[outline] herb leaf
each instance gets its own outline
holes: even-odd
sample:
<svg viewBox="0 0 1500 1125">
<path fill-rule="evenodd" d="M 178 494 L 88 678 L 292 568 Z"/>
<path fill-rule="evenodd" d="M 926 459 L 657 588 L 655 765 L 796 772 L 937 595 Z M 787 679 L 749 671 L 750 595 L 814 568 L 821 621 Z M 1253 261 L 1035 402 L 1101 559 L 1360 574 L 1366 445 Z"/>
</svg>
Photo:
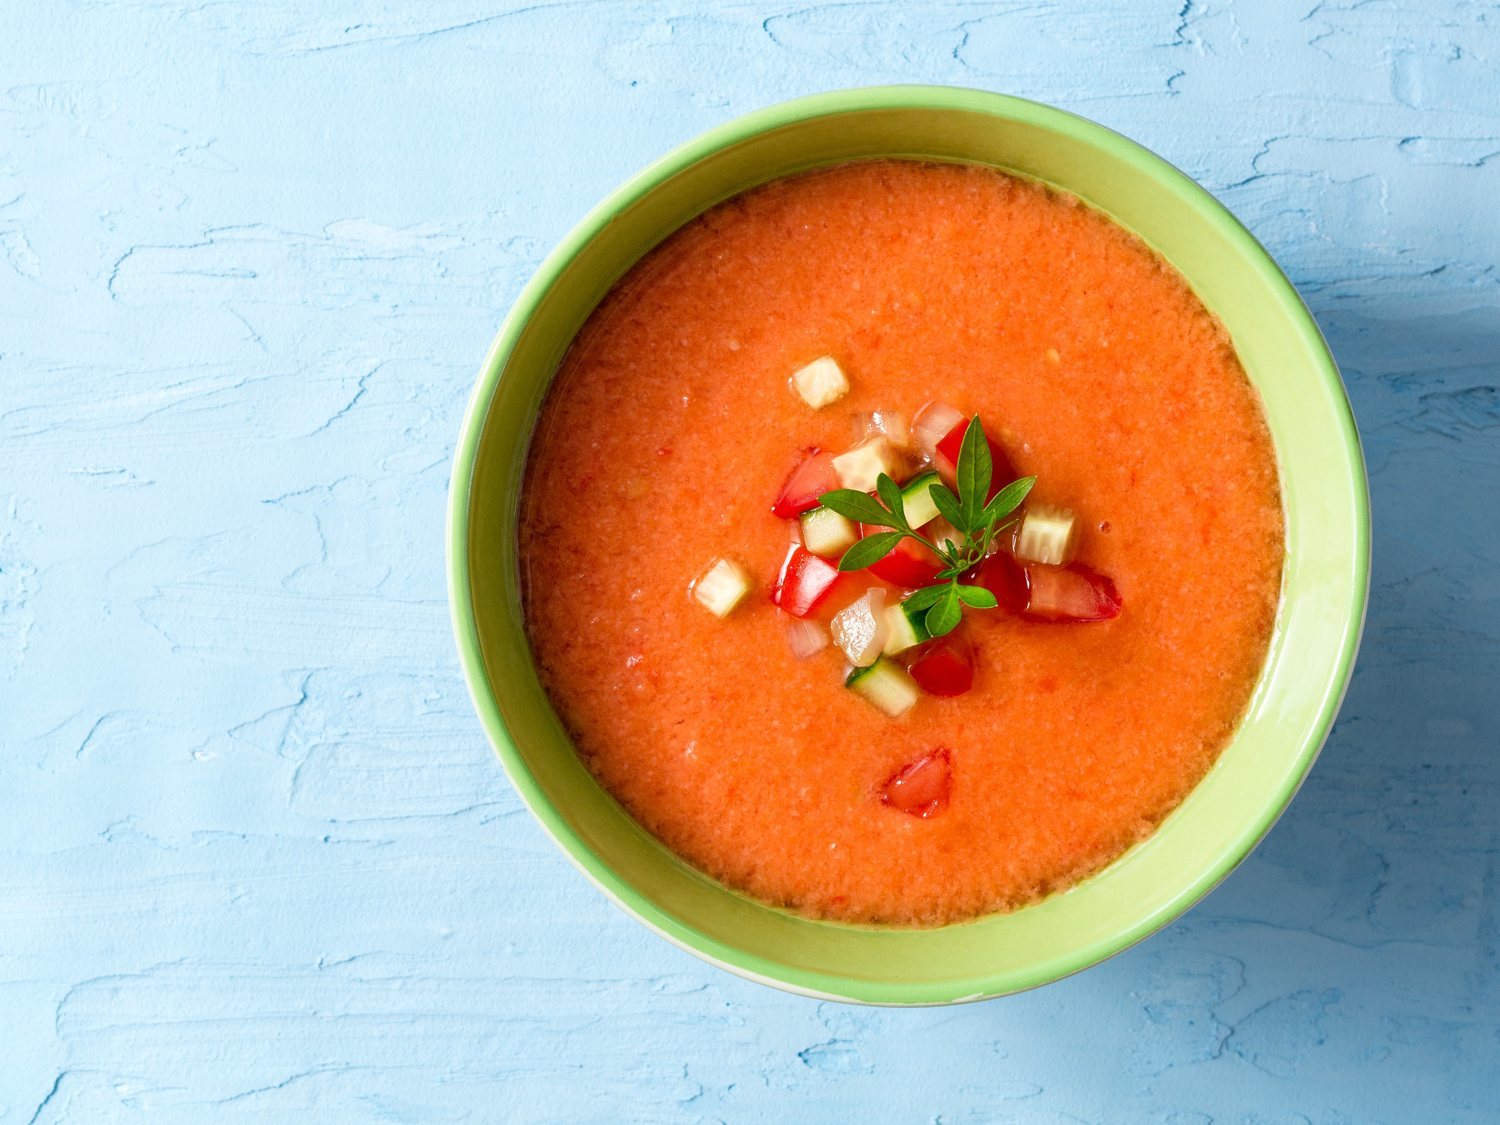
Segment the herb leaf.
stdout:
<svg viewBox="0 0 1500 1125">
<path fill-rule="evenodd" d="M 980 524 L 993 472 L 992 458 L 980 417 L 975 415 L 965 432 L 958 459 L 956 476 L 961 507 L 967 526 L 971 529 Z"/>
<path fill-rule="evenodd" d="M 968 533 L 972 528 L 965 519 L 958 498 L 943 484 L 934 484 L 929 490 L 929 494 L 940 514 L 962 532 Z"/>
<path fill-rule="evenodd" d="M 925 624 L 928 631 L 933 637 L 940 637 L 953 631 L 961 621 L 961 612 L 956 583 L 950 583 L 943 591 L 935 605 L 926 613 Z"/>
<path fill-rule="evenodd" d="M 900 486 L 889 474 L 880 473 L 875 484 L 879 499 L 865 492 L 840 488 L 821 494 L 820 503 L 837 513 L 867 526 L 893 529 L 865 536 L 844 553 L 837 566 L 842 573 L 867 568 L 889 555 L 903 539 L 913 539 L 943 564 L 934 584 L 916 590 L 902 603 L 908 614 L 922 614 L 925 627 L 934 638 L 951 633 L 961 623 L 964 607 L 980 610 L 997 608 L 997 598 L 988 588 L 959 581 L 987 558 L 996 534 L 1015 523 L 1014 514 L 1036 483 L 1036 477 L 1027 477 L 1008 483 L 986 502 L 992 482 L 994 467 L 990 444 L 978 415 L 966 427 L 956 464 L 956 491 L 938 482 L 928 487 L 939 514 L 958 531 L 956 540 L 949 531 L 937 542 L 910 527 Z"/>
<path fill-rule="evenodd" d="M 944 596 L 949 588 L 946 584 L 925 587 L 916 591 L 901 603 L 910 613 L 916 613 L 930 608 Z"/>
<path fill-rule="evenodd" d="M 866 493 L 850 489 L 839 489 L 823 493 L 819 498 L 821 504 L 847 518 L 861 523 L 892 527 L 899 527 L 892 514 Z"/>
<path fill-rule="evenodd" d="M 863 538 L 848 548 L 840 560 L 837 568 L 842 572 L 860 570 L 878 562 L 892 551 L 905 536 L 903 532 L 893 531 L 880 533 Z"/>
<path fill-rule="evenodd" d="M 899 485 L 888 474 L 880 473 L 877 479 L 877 490 L 881 499 L 896 519 L 890 526 L 909 529 L 904 510 L 904 499 Z"/>
<path fill-rule="evenodd" d="M 992 609 L 997 607 L 998 602 L 994 594 L 984 587 L 970 585 L 956 584 L 955 588 L 957 596 L 965 605 L 978 609 Z"/>
<path fill-rule="evenodd" d="M 1019 479 L 1007 485 L 998 492 L 982 510 L 982 523 L 992 524 L 1012 513 L 1027 496 L 1036 482 L 1036 478 L 1032 476 Z"/>
</svg>

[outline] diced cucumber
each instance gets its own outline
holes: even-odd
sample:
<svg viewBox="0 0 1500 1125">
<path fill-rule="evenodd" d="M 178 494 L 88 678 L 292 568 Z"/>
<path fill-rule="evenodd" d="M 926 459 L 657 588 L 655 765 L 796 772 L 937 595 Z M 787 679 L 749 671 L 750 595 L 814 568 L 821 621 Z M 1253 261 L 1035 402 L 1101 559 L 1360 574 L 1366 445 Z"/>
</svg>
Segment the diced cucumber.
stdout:
<svg viewBox="0 0 1500 1125">
<path fill-rule="evenodd" d="M 1072 511 L 1040 504 L 1029 504 L 1016 537 L 1014 555 L 1021 560 L 1056 566 L 1067 565 L 1072 559 L 1076 545 L 1077 518 Z"/>
<path fill-rule="evenodd" d="M 913 614 L 906 609 L 904 604 L 894 604 L 885 609 L 884 614 L 887 630 L 886 640 L 883 649 L 884 655 L 895 655 L 931 639 L 921 613 Z"/>
<path fill-rule="evenodd" d="M 691 589 L 694 598 L 717 617 L 724 618 L 736 607 L 749 591 L 751 585 L 749 577 L 740 564 L 728 559 L 717 557 L 692 585 Z"/>
<path fill-rule="evenodd" d="M 844 397 L 849 390 L 848 380 L 836 361 L 831 356 L 824 356 L 814 360 L 794 373 L 791 381 L 798 393 L 811 408 L 820 409 Z"/>
<path fill-rule="evenodd" d="M 880 474 L 893 475 L 898 463 L 898 457 L 885 435 L 873 435 L 846 452 L 833 458 L 832 463 L 841 487 L 863 492 L 874 491 Z"/>
<path fill-rule="evenodd" d="M 814 554 L 826 558 L 838 558 L 859 539 L 859 532 L 854 523 L 842 515 L 828 508 L 820 506 L 801 514 L 800 519 L 802 541 L 806 548 Z"/>
<path fill-rule="evenodd" d="M 890 658 L 882 656 L 867 668 L 855 668 L 846 679 L 845 686 L 891 717 L 899 716 L 912 707 L 920 696 L 920 689 L 904 668 Z"/>
<path fill-rule="evenodd" d="M 920 474 L 902 487 L 903 505 L 908 523 L 913 527 L 920 527 L 938 517 L 940 511 L 930 495 L 930 489 L 941 481 L 936 471 L 928 471 Z"/>
</svg>

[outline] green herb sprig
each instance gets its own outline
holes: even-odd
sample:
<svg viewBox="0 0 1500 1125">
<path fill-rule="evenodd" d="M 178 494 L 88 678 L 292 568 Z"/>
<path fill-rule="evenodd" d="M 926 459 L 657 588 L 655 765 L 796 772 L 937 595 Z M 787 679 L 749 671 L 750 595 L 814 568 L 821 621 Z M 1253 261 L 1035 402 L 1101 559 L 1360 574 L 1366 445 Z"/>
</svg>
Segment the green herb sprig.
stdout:
<svg viewBox="0 0 1500 1125">
<path fill-rule="evenodd" d="M 986 558 L 996 535 L 1016 522 L 1015 512 L 1035 484 L 1036 477 L 1021 478 L 1006 485 L 986 502 L 993 475 L 993 461 L 981 420 L 976 415 L 965 431 L 956 467 L 957 494 L 942 483 L 931 485 L 930 494 L 941 515 L 964 537 L 957 544 L 948 538 L 936 544 L 913 529 L 907 520 L 901 488 L 890 476 L 881 473 L 877 481 L 878 499 L 858 490 L 840 489 L 822 493 L 819 503 L 856 522 L 893 529 L 864 537 L 849 548 L 840 559 L 838 570 L 847 572 L 863 569 L 880 561 L 904 539 L 913 539 L 943 562 L 938 583 L 918 589 L 903 603 L 912 614 L 925 611 L 924 626 L 934 638 L 952 632 L 961 621 L 963 607 L 988 610 L 997 606 L 996 597 L 985 587 L 960 583 L 959 578 Z"/>
</svg>

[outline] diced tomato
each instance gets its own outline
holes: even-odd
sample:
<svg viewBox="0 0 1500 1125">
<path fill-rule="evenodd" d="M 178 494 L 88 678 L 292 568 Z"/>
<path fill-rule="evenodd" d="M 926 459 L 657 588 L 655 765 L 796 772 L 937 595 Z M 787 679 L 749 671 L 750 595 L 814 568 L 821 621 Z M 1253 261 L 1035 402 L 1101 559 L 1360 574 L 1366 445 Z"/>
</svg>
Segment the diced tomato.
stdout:
<svg viewBox="0 0 1500 1125">
<path fill-rule="evenodd" d="M 956 632 L 928 642 L 917 649 L 908 669 L 913 679 L 929 694 L 941 696 L 958 696 L 970 690 L 974 679 L 974 656 L 972 647 Z"/>
<path fill-rule="evenodd" d="M 833 465 L 833 454 L 812 447 L 805 451 L 803 459 L 788 475 L 772 508 L 773 514 L 782 519 L 794 519 L 804 512 L 816 507 L 822 494 L 838 488 L 839 484 Z"/>
<path fill-rule="evenodd" d="M 912 589 L 932 584 L 943 565 L 940 560 L 927 549 L 910 539 L 903 539 L 892 551 L 878 562 L 868 567 L 868 571 L 876 577 L 895 586 Z M 890 528 L 862 526 L 862 535 L 869 535 L 889 532 Z"/>
<path fill-rule="evenodd" d="M 882 804 L 913 816 L 928 818 L 942 811 L 948 804 L 951 788 L 951 755 L 947 747 L 939 746 L 902 767 L 889 777 L 882 786 L 880 797 Z"/>
<path fill-rule="evenodd" d="M 804 617 L 825 598 L 842 576 L 832 563 L 813 554 L 801 545 L 792 545 L 771 594 L 773 603 L 794 617 Z"/>
<path fill-rule="evenodd" d="M 1006 613 L 1020 614 L 1025 610 L 1029 596 L 1024 569 L 1008 552 L 1002 551 L 987 558 L 963 579 L 966 583 L 982 586 L 994 595 L 998 603 L 998 609 Z M 986 617 L 981 613 L 980 618 Z"/>
<path fill-rule="evenodd" d="M 967 419 L 957 425 L 938 443 L 934 452 L 934 463 L 941 475 L 951 485 L 956 477 L 956 467 L 964 436 L 972 419 Z M 992 458 L 992 479 L 986 502 L 1005 486 L 1019 477 L 1005 449 L 986 430 L 985 434 Z"/>
<path fill-rule="evenodd" d="M 1023 616 L 1032 620 L 1060 623 L 1078 623 L 1103 621 L 1119 616 L 1123 603 L 1113 580 L 1081 563 L 1074 563 L 1064 567 L 1029 565 L 1025 569 L 1029 598 Z"/>
</svg>

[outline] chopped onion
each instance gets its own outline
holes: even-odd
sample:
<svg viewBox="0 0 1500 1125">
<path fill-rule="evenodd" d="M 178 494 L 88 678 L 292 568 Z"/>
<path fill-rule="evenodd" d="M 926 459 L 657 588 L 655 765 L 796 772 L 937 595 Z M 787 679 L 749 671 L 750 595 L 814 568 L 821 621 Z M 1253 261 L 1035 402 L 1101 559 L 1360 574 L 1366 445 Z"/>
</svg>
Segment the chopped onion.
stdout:
<svg viewBox="0 0 1500 1125">
<path fill-rule="evenodd" d="M 967 537 L 945 518 L 940 516 L 924 526 L 921 530 L 924 536 L 941 547 L 948 544 L 959 546 L 964 544 Z"/>
<path fill-rule="evenodd" d="M 909 423 L 905 415 L 898 412 L 884 410 L 857 414 L 853 416 L 854 426 L 853 438 L 857 442 L 871 435 L 884 435 L 897 449 L 911 449 L 911 435 Z"/>
<path fill-rule="evenodd" d="M 917 447 L 926 457 L 931 458 L 938 444 L 958 425 L 967 420 L 967 416 L 948 404 L 939 402 L 930 402 L 919 411 L 911 428 L 911 436 Z"/>
<path fill-rule="evenodd" d="M 871 587 L 863 596 L 835 615 L 830 626 L 833 641 L 855 667 L 866 667 L 874 663 L 881 655 L 888 632 L 888 625 L 884 617 L 885 598 L 886 590 L 882 587 Z"/>
<path fill-rule="evenodd" d="M 796 618 L 785 614 L 788 643 L 795 657 L 799 659 L 807 659 L 826 648 L 829 643 L 828 635 L 820 624 L 814 621 Z"/>
</svg>

